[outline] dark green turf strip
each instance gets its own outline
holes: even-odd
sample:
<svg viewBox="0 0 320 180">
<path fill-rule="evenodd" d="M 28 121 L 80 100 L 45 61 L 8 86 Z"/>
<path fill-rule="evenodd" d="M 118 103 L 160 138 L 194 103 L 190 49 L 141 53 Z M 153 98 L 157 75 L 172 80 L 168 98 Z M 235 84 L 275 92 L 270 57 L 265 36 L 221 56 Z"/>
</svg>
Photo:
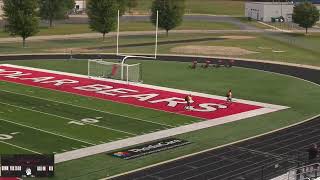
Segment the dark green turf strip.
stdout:
<svg viewBox="0 0 320 180">
<path fill-rule="evenodd" d="M 0 130 L 1 134 L 8 134 L 18 132 L 18 134 L 13 135 L 12 134 L 13 138 L 4 141 L 21 147 L 23 147 L 37 152 L 44 153 L 62 152 L 64 150 L 72 151 L 72 147 L 76 148 L 80 148 L 83 146 L 88 146 L 88 144 L 54 135 L 27 127 L 22 126 L 20 125 L 14 124 L 6 120 L 0 116 Z M 7 152 L 0 150 L 0 154 Z M 15 151 L 10 153 L 16 153 Z"/>
<path fill-rule="evenodd" d="M 87 118 L 96 119 L 100 122 L 94 124 L 108 128 L 110 128 L 121 131 L 128 132 L 127 135 L 134 135 L 146 133 L 158 130 L 168 129 L 173 126 L 162 125 L 157 123 L 149 122 L 142 120 L 135 119 L 127 117 L 110 114 L 99 111 L 74 106 L 65 104 L 32 97 L 6 92 L 0 90 L 0 102 L 35 110 L 68 118 L 80 121 Z"/>
<path fill-rule="evenodd" d="M 16 147 L 13 145 L 6 144 L 8 143 L 5 141 L 0 141 L 0 146 L 1 152 L 0 157 L 1 159 L 1 154 L 14 154 L 12 153 L 17 154 L 32 154 L 33 152 L 19 148 L 20 147 Z"/>
<path fill-rule="evenodd" d="M 131 135 L 125 133 L 90 125 L 82 125 L 68 124 L 71 120 L 46 114 L 36 112 L 36 108 L 33 108 L 35 111 L 20 108 L 4 104 L 0 102 L 0 111 L 5 112 L 0 115 L 0 118 L 8 119 L 14 122 L 23 124 L 52 132 L 63 135 L 68 137 L 77 139 L 85 141 L 87 145 L 93 145 L 116 140 L 120 138 L 122 139 Z"/>
</svg>

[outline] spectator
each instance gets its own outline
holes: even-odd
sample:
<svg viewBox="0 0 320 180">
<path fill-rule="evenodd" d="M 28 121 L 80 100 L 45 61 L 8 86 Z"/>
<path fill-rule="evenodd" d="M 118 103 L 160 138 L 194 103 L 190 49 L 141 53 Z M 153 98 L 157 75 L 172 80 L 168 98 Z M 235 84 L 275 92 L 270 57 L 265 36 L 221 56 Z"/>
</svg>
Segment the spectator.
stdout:
<svg viewBox="0 0 320 180">
<path fill-rule="evenodd" d="M 196 69 L 197 65 L 197 61 L 193 61 L 191 67 L 192 69 Z"/>
<path fill-rule="evenodd" d="M 205 61 L 205 64 L 200 67 L 204 68 L 208 68 L 210 65 L 211 61 L 210 60 L 206 60 L 208 61 Z"/>
<path fill-rule="evenodd" d="M 218 68 L 222 66 L 223 65 L 223 61 L 222 60 L 218 60 L 217 65 L 216 63 L 216 68 Z"/>
<path fill-rule="evenodd" d="M 308 150 L 308 157 L 309 161 L 312 161 L 317 158 L 318 153 L 318 149 L 317 144 L 313 144 L 312 147 L 311 146 Z"/>
</svg>

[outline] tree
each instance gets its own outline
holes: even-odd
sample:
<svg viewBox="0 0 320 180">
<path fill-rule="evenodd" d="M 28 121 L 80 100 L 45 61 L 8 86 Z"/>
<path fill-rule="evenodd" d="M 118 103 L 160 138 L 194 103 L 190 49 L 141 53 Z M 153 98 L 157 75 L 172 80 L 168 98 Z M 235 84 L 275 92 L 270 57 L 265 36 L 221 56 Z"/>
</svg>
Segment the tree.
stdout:
<svg viewBox="0 0 320 180">
<path fill-rule="evenodd" d="M 310 28 L 315 25 L 318 20 L 319 22 L 319 11 L 316 6 L 309 2 L 303 2 L 301 3 L 300 3 L 294 7 L 293 14 L 292 19 L 293 17 L 293 22 L 299 24 L 299 26 L 305 28 L 306 30 L 306 35 L 308 32 L 308 28 Z"/>
<path fill-rule="evenodd" d="M 51 28 L 53 24 L 53 20 L 58 20 L 67 18 L 67 13 L 74 8 L 75 2 L 74 0 L 62 0 L 64 1 L 58 0 L 39 0 L 39 3 L 40 7 L 39 12 L 41 19 L 47 20 L 49 21 L 49 25 Z"/>
<path fill-rule="evenodd" d="M 128 6 L 128 4 L 129 0 L 117 0 L 118 8 L 119 12 L 120 10 L 120 15 L 123 15 L 125 12 Z"/>
<path fill-rule="evenodd" d="M 23 47 L 25 47 L 25 43 L 27 38 L 36 34 L 39 30 L 39 20 L 37 16 L 37 11 L 38 5 L 37 0 L 3 0 L 3 6 L 4 16 L 7 22 L 6 29 L 10 34 L 14 36 L 17 35 L 21 36 L 23 40 Z"/>
<path fill-rule="evenodd" d="M 185 10 L 185 0 L 154 0 L 152 4 L 151 12 L 152 10 L 151 18 L 151 22 L 155 25 L 156 25 L 157 13 L 157 9 L 159 13 L 159 19 L 158 23 L 159 27 L 165 29 L 168 37 L 168 31 L 178 26 L 182 23 Z"/>
<path fill-rule="evenodd" d="M 95 31 L 99 32 L 103 34 L 103 40 L 105 39 L 105 35 L 113 30 L 115 30 L 117 22 L 117 17 L 118 5 L 117 0 L 90 0 L 88 3 L 87 9 L 87 13 L 89 18 L 89 25 L 92 30 Z"/>
<path fill-rule="evenodd" d="M 136 0 L 128 0 L 127 6 L 129 10 L 129 13 L 131 13 L 132 8 L 134 8 L 138 6 L 138 1 Z"/>
</svg>

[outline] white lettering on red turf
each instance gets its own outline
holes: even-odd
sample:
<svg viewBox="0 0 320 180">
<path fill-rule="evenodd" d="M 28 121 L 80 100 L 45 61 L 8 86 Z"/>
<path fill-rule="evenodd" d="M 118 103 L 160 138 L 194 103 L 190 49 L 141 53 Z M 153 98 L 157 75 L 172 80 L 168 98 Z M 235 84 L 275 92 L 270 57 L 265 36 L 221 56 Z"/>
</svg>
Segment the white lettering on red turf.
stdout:
<svg viewBox="0 0 320 180">
<path fill-rule="evenodd" d="M 94 84 L 92 85 L 88 85 L 84 86 L 74 87 L 74 89 L 86 91 L 100 91 L 108 89 L 112 89 L 114 87 L 105 85 L 98 84 Z"/>
<path fill-rule="evenodd" d="M 219 104 L 211 103 L 202 103 L 204 104 L 199 104 L 199 108 L 200 107 L 204 109 L 200 109 L 194 108 L 192 105 L 190 108 L 191 111 L 204 112 L 212 112 L 217 110 L 218 109 L 223 109 L 227 108 L 227 106 Z"/>
<path fill-rule="evenodd" d="M 25 73 L 18 71 L 8 71 L 1 69 L 0 70 L 0 75 L 1 75 L 8 78 L 14 78 L 16 79 L 20 77 L 21 76 L 31 75 L 31 73 L 27 73 L 23 74 Z"/>
<path fill-rule="evenodd" d="M 135 98 L 139 101 L 145 101 L 153 98 L 159 96 L 159 94 L 138 94 L 136 95 L 126 95 L 120 96 L 118 97 L 125 98 Z"/>
<path fill-rule="evenodd" d="M 19 78 L 22 80 L 30 80 L 34 82 L 36 82 L 47 81 L 56 78 L 54 77 L 37 77 L 35 78 Z"/>
<path fill-rule="evenodd" d="M 158 100 L 150 101 L 150 103 L 158 103 L 165 102 L 169 103 L 166 105 L 170 107 L 175 107 L 179 104 L 186 104 L 185 100 L 184 99 L 184 98 L 173 97 L 171 98 L 162 99 Z"/>
<path fill-rule="evenodd" d="M 68 79 L 60 79 L 62 80 L 57 80 L 47 81 L 39 82 L 42 83 L 46 84 L 53 83 L 54 83 L 55 86 L 60 86 L 64 84 L 72 84 L 79 83 L 79 81 Z"/>
<path fill-rule="evenodd" d="M 97 93 L 106 95 L 115 96 L 118 94 L 127 94 L 129 92 L 137 92 L 139 91 L 123 88 L 114 88 L 116 89 L 104 90 L 96 92 Z"/>
</svg>

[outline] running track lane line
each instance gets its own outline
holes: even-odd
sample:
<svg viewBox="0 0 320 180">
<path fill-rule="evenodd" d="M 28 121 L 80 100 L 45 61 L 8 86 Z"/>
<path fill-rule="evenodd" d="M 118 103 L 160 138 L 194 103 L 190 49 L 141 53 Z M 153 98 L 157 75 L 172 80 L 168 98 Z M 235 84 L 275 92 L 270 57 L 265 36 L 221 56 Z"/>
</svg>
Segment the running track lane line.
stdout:
<svg viewBox="0 0 320 180">
<path fill-rule="evenodd" d="M 42 154 L 42 153 L 28 149 L 20 146 L 9 143 L 4 141 L 0 141 L 0 143 L 3 143 L 14 147 L 28 151 L 36 154 Z"/>
<path fill-rule="evenodd" d="M 2 104 L 18 108 L 26 110 L 35 112 L 51 116 L 60 118 L 69 120 L 74 121 L 80 122 L 82 123 L 84 122 L 74 119 L 65 117 L 53 114 L 40 111 L 27 108 L 15 105 L 10 104 L 8 103 L 4 103 L 0 101 L 0 104 Z M 137 135 L 137 134 L 126 132 L 127 131 L 118 130 L 111 128 L 110 128 L 103 126 L 96 125 L 88 123 L 84 123 L 84 124 L 93 126 L 101 128 L 110 130 L 119 132 L 132 135 Z"/>
<path fill-rule="evenodd" d="M 196 155 L 200 154 L 224 147 L 238 143 L 248 140 L 263 136 L 264 135 L 272 134 L 272 133 L 276 132 L 304 123 L 312 120 L 316 118 L 320 117 L 320 115 L 317 115 L 312 117 L 288 126 L 283 127 L 278 129 L 261 134 L 247 138 L 237 141 L 219 146 L 207 149 L 197 152 L 189 154 L 172 159 L 164 161 L 158 163 L 143 167 L 139 168 L 129 171 L 111 176 L 99 179 L 101 180 L 105 180 L 114 178 L 126 175 L 143 170 L 165 164 L 182 159 L 190 157 Z"/>
<path fill-rule="evenodd" d="M 1 91 L 6 92 L 8 93 L 20 95 L 30 97 L 35 98 L 52 102 L 63 104 L 75 107 L 91 110 L 107 114 L 116 115 L 114 116 L 119 116 L 132 119 L 139 121 L 147 122 L 150 123 L 164 126 L 172 128 L 177 126 L 174 126 L 166 124 L 155 122 L 150 121 L 141 119 L 139 118 L 131 117 L 119 114 L 109 112 L 96 109 L 85 107 L 77 105 L 67 103 L 53 100 L 48 99 L 25 94 L 14 92 L 1 89 L 0 90 Z M 5 82 L 8 83 L 10 82 Z"/>
<path fill-rule="evenodd" d="M 78 139 L 66 136 L 59 134 L 44 130 L 30 126 L 14 122 L 1 118 L 0 117 L 0 121 L 2 121 L 6 122 L 20 126 L 25 127 L 39 131 L 44 132 L 48 134 L 50 134 L 61 137 L 69 139 L 80 142 L 90 145 L 97 145 L 92 143 L 91 143 Z"/>
</svg>

